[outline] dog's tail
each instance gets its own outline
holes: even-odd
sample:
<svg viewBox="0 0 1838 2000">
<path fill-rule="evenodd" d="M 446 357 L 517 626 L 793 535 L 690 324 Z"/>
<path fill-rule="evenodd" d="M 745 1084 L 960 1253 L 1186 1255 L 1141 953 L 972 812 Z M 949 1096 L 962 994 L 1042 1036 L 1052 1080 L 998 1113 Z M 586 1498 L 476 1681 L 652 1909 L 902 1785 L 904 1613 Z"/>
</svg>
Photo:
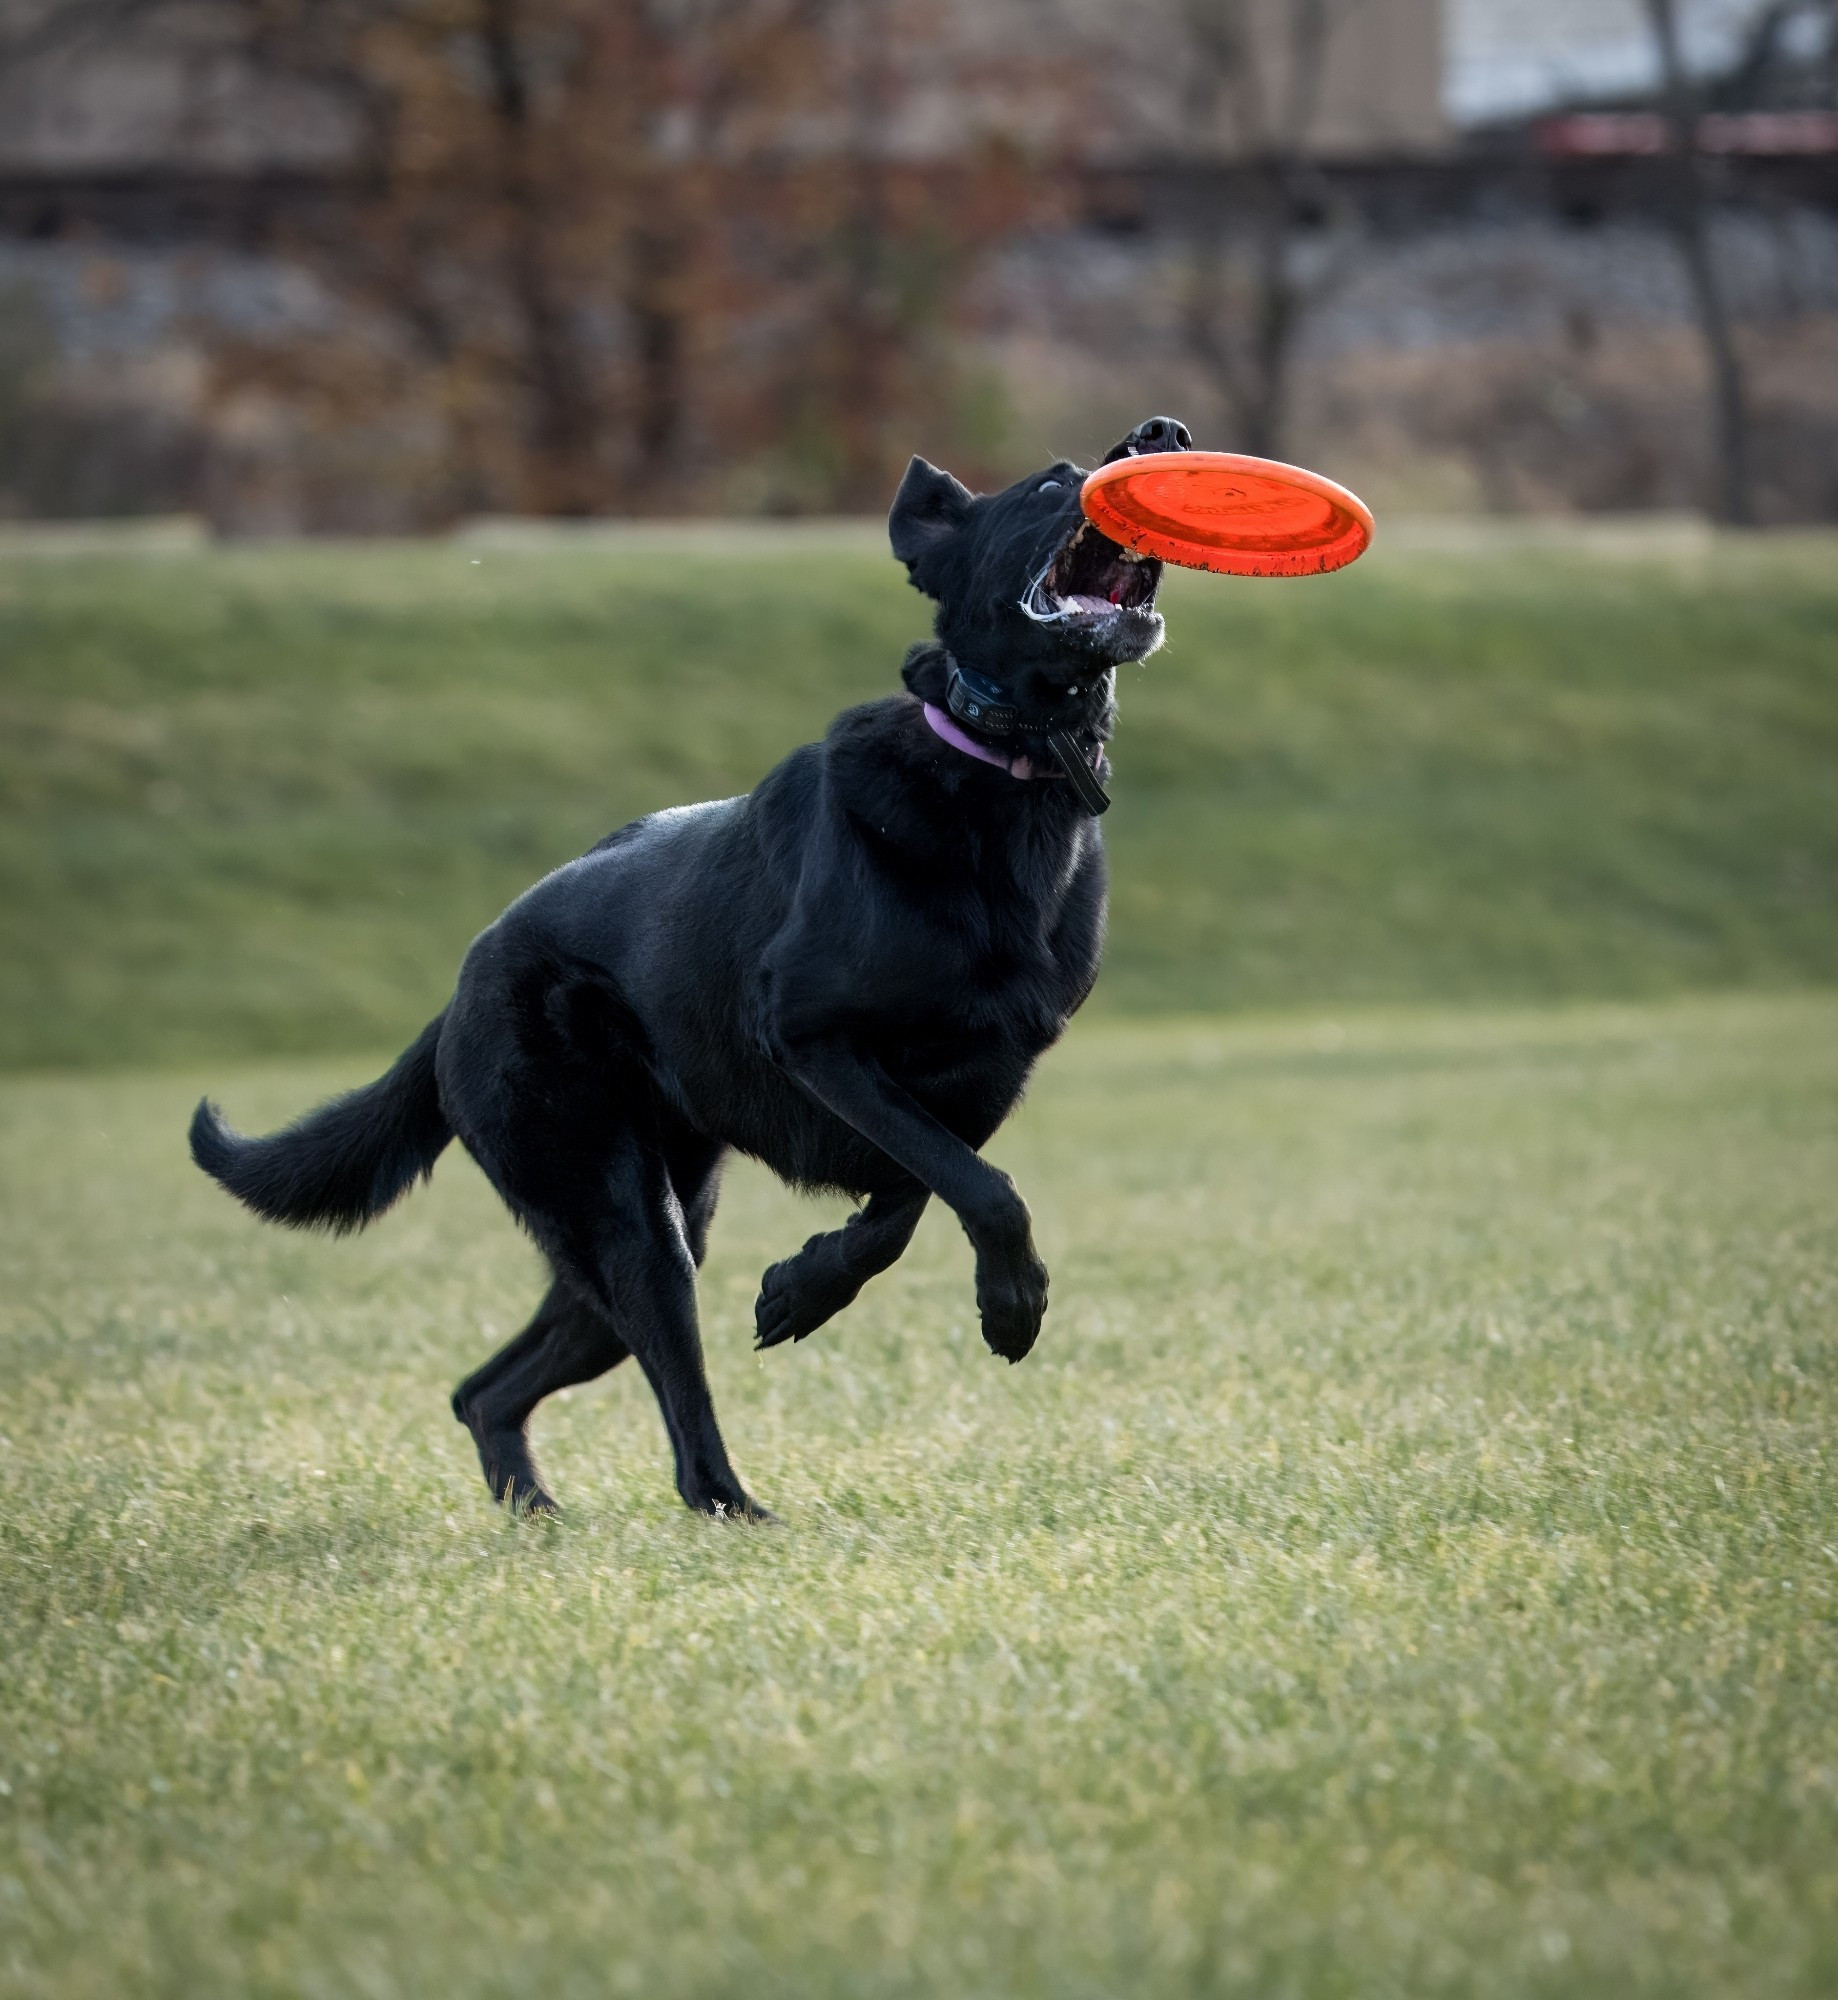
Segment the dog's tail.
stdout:
<svg viewBox="0 0 1838 2000">
<path fill-rule="evenodd" d="M 440 1106 L 435 1071 L 436 1052 L 445 1015 L 443 1011 L 380 1080 L 329 1101 L 277 1133 L 249 1138 L 230 1129 L 209 1099 L 201 1101 L 190 1124 L 190 1148 L 196 1164 L 261 1217 L 299 1227 L 322 1227 L 339 1234 L 356 1230 L 386 1210 L 421 1177 L 426 1177 L 453 1134 Z"/>
</svg>

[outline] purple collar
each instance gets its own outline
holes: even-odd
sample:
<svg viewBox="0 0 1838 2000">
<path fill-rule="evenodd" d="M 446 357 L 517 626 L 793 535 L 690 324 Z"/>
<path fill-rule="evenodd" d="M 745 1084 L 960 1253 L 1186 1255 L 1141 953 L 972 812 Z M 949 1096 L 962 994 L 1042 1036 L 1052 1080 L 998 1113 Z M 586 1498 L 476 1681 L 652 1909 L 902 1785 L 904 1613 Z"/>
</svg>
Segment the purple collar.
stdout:
<svg viewBox="0 0 1838 2000">
<path fill-rule="evenodd" d="M 1032 779 L 1036 774 L 1032 760 L 1026 756 L 1009 759 L 994 749 L 976 741 L 965 733 L 946 713 L 930 702 L 924 702 L 923 709 L 925 720 L 936 735 L 951 746 L 977 760 L 993 766 L 1020 780 Z"/>
<path fill-rule="evenodd" d="M 1034 724 L 1034 741 L 1044 736 L 1048 756 L 1013 755 L 971 736 L 955 719 L 959 715 L 986 725 L 989 733 L 1004 738 L 1027 726 L 1026 713 L 1000 685 L 984 676 L 968 674 L 945 654 L 951 670 L 946 708 L 921 699 L 926 726 L 940 739 L 968 757 L 1001 770 L 1019 780 L 1065 777 L 1089 816 L 1100 817 L 1111 804 L 1100 780 L 1105 746 L 1099 741 L 1084 749 L 1073 729 L 1049 714 Z"/>
</svg>

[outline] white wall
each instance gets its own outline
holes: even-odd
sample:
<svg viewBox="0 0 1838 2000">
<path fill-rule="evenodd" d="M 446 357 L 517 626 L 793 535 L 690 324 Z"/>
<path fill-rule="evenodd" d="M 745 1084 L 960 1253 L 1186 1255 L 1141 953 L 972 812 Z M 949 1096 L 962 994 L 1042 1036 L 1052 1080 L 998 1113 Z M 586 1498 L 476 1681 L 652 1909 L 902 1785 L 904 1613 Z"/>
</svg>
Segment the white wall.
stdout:
<svg viewBox="0 0 1838 2000">
<path fill-rule="evenodd" d="M 1656 60 L 1644 0 L 1446 0 L 1444 88 L 1447 113 L 1457 125 L 1516 115 L 1561 101 L 1638 92 L 1653 88 Z M 1702 70 L 1721 66 L 1765 0 L 1677 0 L 1686 60 Z"/>
</svg>

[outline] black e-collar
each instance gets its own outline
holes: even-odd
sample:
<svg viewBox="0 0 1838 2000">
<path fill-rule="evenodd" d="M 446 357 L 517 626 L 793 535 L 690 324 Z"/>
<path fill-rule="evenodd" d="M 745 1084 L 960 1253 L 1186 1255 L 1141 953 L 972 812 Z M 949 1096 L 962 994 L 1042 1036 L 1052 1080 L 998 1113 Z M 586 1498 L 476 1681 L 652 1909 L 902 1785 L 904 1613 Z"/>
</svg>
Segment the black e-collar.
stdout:
<svg viewBox="0 0 1838 2000">
<path fill-rule="evenodd" d="M 1043 742 L 1090 816 L 1101 816 L 1112 803 L 1073 732 L 1082 717 L 1084 687 L 1071 688 L 1065 701 L 1045 710 L 1030 710 L 1019 703 L 1010 691 L 988 676 L 962 667 L 947 653 L 949 672 L 945 701 L 950 715 L 976 731 L 1006 745 L 1020 738 Z"/>
</svg>

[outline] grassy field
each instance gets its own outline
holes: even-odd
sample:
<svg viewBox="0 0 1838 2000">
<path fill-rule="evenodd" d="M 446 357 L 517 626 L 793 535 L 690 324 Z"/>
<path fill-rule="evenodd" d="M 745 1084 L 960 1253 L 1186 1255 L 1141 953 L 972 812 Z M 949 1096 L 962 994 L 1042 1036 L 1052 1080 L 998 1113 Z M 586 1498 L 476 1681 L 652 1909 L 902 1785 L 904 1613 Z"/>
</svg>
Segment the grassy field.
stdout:
<svg viewBox="0 0 1838 2000">
<path fill-rule="evenodd" d="M 751 1532 L 681 1512 L 652 1398 L 628 1370 L 545 1408 L 538 1436 L 565 1518 L 519 1525 L 493 1512 L 444 1394 L 530 1311 L 535 1259 L 457 1153 L 401 1214 L 344 1245 L 262 1231 L 188 1166 L 181 1134 L 201 1088 L 254 1129 L 375 1071 L 440 1004 L 467 938 L 533 877 L 639 810 L 739 789 L 845 703 L 885 689 L 925 613 L 869 536 L 644 537 L 595 553 L 439 547 L 214 551 L 141 561 L 0 560 L 0 1566 L 0 1994 L 11 2000 L 450 1996 L 1009 2000 L 1831 1995 L 1838 1973 L 1838 543 L 1755 539 L 1632 561 L 1561 548 L 1379 553 L 1342 578 L 1284 588 L 1173 578 L 1168 652 L 1126 678 L 1111 843 L 1115 923 L 1100 995 L 992 1149 L 1028 1193 L 1055 1288 L 1041 1347 L 1015 1371 L 982 1351 L 962 1236 L 934 1213 L 907 1259 L 813 1341 L 760 1358 L 748 1346 L 758 1272 L 827 1218 L 744 1166 L 731 1175 L 702 1292 L 716 1395 L 739 1467 L 785 1525 Z"/>
<path fill-rule="evenodd" d="M 10 1387 L 0 1425 L 0 1992 L 33 2000 L 140 1995 L 1019 1996 L 1828 1995 L 1838 1983 L 1838 1244 L 1838 1000 L 1755 997 L 1614 1007 L 1081 1027 L 995 1150 L 1029 1192 L 1056 1288 L 1041 1348 L 1012 1371 L 980 1349 L 962 1238 L 933 1216 L 910 1257 L 817 1339 L 762 1358 L 747 1346 L 755 1278 L 814 1218 L 751 1170 L 733 1176 L 703 1292 L 716 1393 L 740 1464 L 786 1525 L 747 1531 L 680 1512 L 650 1395 L 626 1371 L 552 1408 L 539 1437 L 568 1515 L 551 1527 L 496 1516 L 442 1394 L 532 1303 L 533 1260 L 463 1159 L 366 1238 L 335 1245 L 259 1231 L 183 1162 L 180 1130 L 200 1077 L 28 1078 L 0 1084 L 0 1329 Z M 258 1125 L 367 1070 L 351 1061 L 209 1072 L 237 1117 Z"/>
<path fill-rule="evenodd" d="M 400 1044 L 440 1006 L 467 940 L 528 882 L 642 809 L 740 790 L 846 703 L 885 691 L 927 615 L 874 535 L 792 536 L 702 542 L 655 537 L 603 553 L 369 547 L 220 551 L 153 561 L 0 560 L 0 1067 L 136 1063 Z M 1125 678 L 1114 813 L 1114 924 L 1099 1008 L 1167 1011 L 1381 1001 L 1623 996 L 1838 980 L 1838 540 L 1722 542 L 1713 556 L 1627 563 L 1536 547 L 1442 558 L 1381 549 L 1340 578 L 1265 585 L 1173 576 L 1168 650 Z"/>
</svg>

